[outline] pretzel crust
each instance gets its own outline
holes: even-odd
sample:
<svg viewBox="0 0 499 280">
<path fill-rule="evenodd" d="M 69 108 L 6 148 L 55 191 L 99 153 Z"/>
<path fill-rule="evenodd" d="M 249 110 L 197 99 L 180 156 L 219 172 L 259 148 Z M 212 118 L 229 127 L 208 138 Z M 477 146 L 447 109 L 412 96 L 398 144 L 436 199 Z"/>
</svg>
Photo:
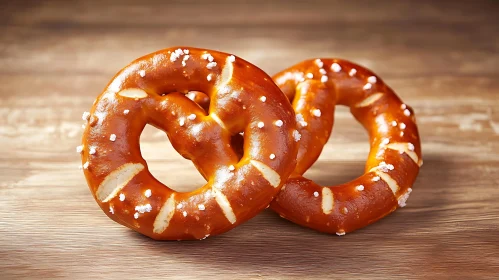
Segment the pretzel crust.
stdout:
<svg viewBox="0 0 499 280">
<path fill-rule="evenodd" d="M 275 75 L 273 79 L 290 100 L 297 115 L 297 126 L 301 135 L 296 168 L 270 207 L 284 218 L 301 225 L 323 232 L 342 235 L 375 222 L 400 207 L 404 206 L 422 164 L 420 140 L 413 110 L 399 99 L 392 89 L 387 86 L 382 80 L 369 70 L 351 62 L 339 59 L 315 59 L 301 62 Z M 316 161 L 331 133 L 334 119 L 334 108 L 335 104 L 348 106 L 352 114 L 368 132 L 370 141 L 370 152 L 367 160 L 364 174 L 355 180 L 336 186 L 321 186 L 303 177 L 303 173 Z"/>
<path fill-rule="evenodd" d="M 115 221 L 154 239 L 170 240 L 201 239 L 225 232 L 254 216 L 268 206 L 296 165 L 297 144 L 293 137 L 296 125 L 292 108 L 286 98 L 268 75 L 255 66 L 237 57 L 217 51 L 181 47 L 165 49 L 137 59 L 120 71 L 112 80 L 96 100 L 90 112 L 83 115 L 86 122 L 81 149 L 82 163 L 85 177 L 95 199 L 106 215 Z M 146 161 L 141 156 L 139 138 L 146 124 L 150 124 L 166 132 L 174 148 L 184 157 L 192 161 L 207 181 L 206 185 L 192 192 L 180 193 L 172 190 L 154 178 L 148 170 Z M 205 93 L 210 99 L 208 112 L 186 96 L 191 90 Z M 241 159 L 231 144 L 232 136 L 244 131 L 244 149 Z M 278 120 L 282 122 L 281 126 L 271 125 Z"/>
</svg>

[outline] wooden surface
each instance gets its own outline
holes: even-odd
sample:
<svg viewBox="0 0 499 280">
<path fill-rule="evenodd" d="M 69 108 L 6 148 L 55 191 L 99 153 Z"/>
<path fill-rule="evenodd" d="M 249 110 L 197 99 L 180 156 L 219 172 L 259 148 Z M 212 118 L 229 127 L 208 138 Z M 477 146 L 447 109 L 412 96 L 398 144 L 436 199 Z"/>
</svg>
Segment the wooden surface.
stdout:
<svg viewBox="0 0 499 280">
<path fill-rule="evenodd" d="M 499 279 L 499 269 L 499 1 L 249 1 L 239 4 L 235 1 L 156 1 L 146 4 L 142 1 L 1 1 L 0 9 L 0 279 L 326 279 Z M 130 61 L 144 54 L 173 45 L 188 45 L 222 50 L 243 57 L 271 73 L 309 57 L 342 57 L 365 65 L 379 74 L 403 99 L 415 109 L 423 142 L 424 164 L 407 206 L 372 226 L 342 237 L 324 235 L 294 225 L 267 211 L 229 233 L 199 242 L 155 242 L 114 223 L 105 216 L 91 197 L 79 166 L 79 155 L 74 151 L 81 138 L 81 112 L 89 110 L 94 99 L 113 75 Z M 350 180 L 361 174 L 368 147 L 366 134 L 345 109 L 338 110 L 333 136 L 320 159 L 306 175 L 320 183 L 331 184 Z M 202 186 L 203 180 L 191 164 L 174 151 L 163 134 L 149 127 L 142 136 L 142 150 L 154 174 L 162 181 L 180 191 Z"/>
</svg>

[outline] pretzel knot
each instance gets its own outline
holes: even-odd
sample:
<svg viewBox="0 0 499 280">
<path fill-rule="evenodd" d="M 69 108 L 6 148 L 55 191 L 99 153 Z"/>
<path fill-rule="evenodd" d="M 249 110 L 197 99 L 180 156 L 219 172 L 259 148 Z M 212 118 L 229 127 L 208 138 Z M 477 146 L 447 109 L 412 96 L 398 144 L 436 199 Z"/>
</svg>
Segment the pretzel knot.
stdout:
<svg viewBox="0 0 499 280">
<path fill-rule="evenodd" d="M 293 111 L 286 97 L 263 71 L 242 59 L 224 53 L 199 49 L 172 48 L 156 52 L 138 59 L 120 71 L 97 99 L 89 113 L 83 115 L 88 122 L 83 135 L 83 144 L 80 149 L 84 171 L 90 189 L 100 207 L 113 220 L 152 238 L 169 240 L 200 239 L 225 232 L 254 216 L 268 205 L 295 167 L 297 146 L 294 136 L 297 132 Z M 150 124 L 166 132 L 174 148 L 184 157 L 192 161 L 207 181 L 206 185 L 192 192 L 180 193 L 172 190 L 155 179 L 148 170 L 147 165 L 140 152 L 139 137 L 146 124 Z M 211 102 L 207 111 L 184 95 L 191 91 L 198 91 L 206 94 Z M 234 151 L 231 139 L 244 131 L 244 147 L 240 154 Z"/>
<path fill-rule="evenodd" d="M 387 215 L 399 206 L 403 207 L 411 191 L 411 187 L 422 165 L 420 141 L 414 115 L 412 108 L 403 103 L 389 87 L 371 71 L 348 61 L 337 59 L 316 59 L 304 61 L 277 74 L 273 78 L 276 83 L 292 102 L 296 115 L 298 129 L 301 136 L 295 171 L 271 205 L 272 209 L 288 220 L 319 231 L 341 235 L 372 223 Z M 334 108 L 336 104 L 348 106 L 352 114 L 364 127 L 368 132 L 370 141 L 370 151 L 364 174 L 353 181 L 337 186 L 321 186 L 301 176 L 318 158 L 324 145 L 330 136 L 334 120 Z"/>
</svg>

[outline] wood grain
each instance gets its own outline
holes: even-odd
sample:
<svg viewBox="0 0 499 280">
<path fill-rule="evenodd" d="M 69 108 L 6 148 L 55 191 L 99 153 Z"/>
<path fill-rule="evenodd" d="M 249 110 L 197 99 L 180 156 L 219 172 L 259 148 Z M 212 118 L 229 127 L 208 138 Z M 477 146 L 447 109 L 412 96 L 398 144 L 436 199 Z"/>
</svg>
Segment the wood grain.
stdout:
<svg viewBox="0 0 499 280">
<path fill-rule="evenodd" d="M 23 1 L 2 1 L 0 8 L 0 279 L 307 279 L 498 279 L 499 263 L 499 82 L 499 1 L 493 1 L 243 1 L 83 1 Z M 114 223 L 102 213 L 88 191 L 75 150 L 81 138 L 81 113 L 89 109 L 94 99 L 115 72 L 132 60 L 144 54 L 172 45 L 188 45 L 217 49 L 236 54 L 256 64 L 271 74 L 300 60 L 317 56 L 346 58 L 365 65 L 379 74 L 416 112 L 422 140 L 425 163 L 406 207 L 373 225 L 343 237 L 324 235 L 294 225 L 267 211 L 229 233 L 199 242 L 154 242 Z M 352 179 L 361 174 L 368 149 L 367 136 L 345 108 L 339 108 L 333 135 L 320 158 L 306 175 L 323 184 L 333 184 Z M 172 148 L 164 134 L 148 127 L 141 138 L 142 151 L 156 177 L 178 191 L 199 187 L 204 182 L 190 162 L 183 160 Z"/>
</svg>

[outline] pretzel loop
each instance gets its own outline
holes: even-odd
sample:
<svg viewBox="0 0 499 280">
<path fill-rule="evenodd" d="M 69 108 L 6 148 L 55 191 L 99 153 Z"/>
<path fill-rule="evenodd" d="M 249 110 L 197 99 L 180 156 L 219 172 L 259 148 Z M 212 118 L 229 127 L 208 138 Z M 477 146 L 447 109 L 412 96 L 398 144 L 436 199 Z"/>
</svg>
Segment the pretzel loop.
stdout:
<svg viewBox="0 0 499 280">
<path fill-rule="evenodd" d="M 87 182 L 98 204 L 111 219 L 155 239 L 179 240 L 184 239 L 200 239 L 225 232 L 254 216 L 268 205 L 294 168 L 297 149 L 293 136 L 295 124 L 291 107 L 280 90 L 264 72 L 244 60 L 219 52 L 197 49 L 172 49 L 163 50 L 138 59 L 119 72 L 105 90 L 97 99 L 90 113 L 83 138 L 82 160 Z M 166 132 L 174 148 L 183 156 L 192 161 L 208 182 L 205 186 L 192 192 L 180 193 L 172 190 L 155 179 L 148 170 L 147 164 L 140 154 L 140 134 L 148 123 Z M 185 96 L 189 91 L 203 92 L 211 99 L 208 112 Z M 244 131 L 244 148 L 242 156 L 235 152 L 231 144 L 232 137 Z M 270 125 L 277 120 L 283 121 L 280 127 Z M 244 79 L 252 76 L 251 82 Z M 262 105 L 262 95 L 266 101 Z"/>
<path fill-rule="evenodd" d="M 277 74 L 273 78 L 292 103 L 297 116 L 297 124 L 302 137 L 300 144 L 295 175 L 287 181 L 282 190 L 272 203 L 271 208 L 285 218 L 301 225 L 325 232 L 341 235 L 372 223 L 405 204 L 422 163 L 419 137 L 413 110 L 402 102 L 388 86 L 372 72 L 356 64 L 341 59 L 318 59 L 304 61 Z M 301 176 L 318 157 L 332 129 L 334 104 L 349 106 L 352 114 L 368 130 L 371 147 L 364 174 L 355 180 L 338 186 L 321 186 Z"/>
</svg>

